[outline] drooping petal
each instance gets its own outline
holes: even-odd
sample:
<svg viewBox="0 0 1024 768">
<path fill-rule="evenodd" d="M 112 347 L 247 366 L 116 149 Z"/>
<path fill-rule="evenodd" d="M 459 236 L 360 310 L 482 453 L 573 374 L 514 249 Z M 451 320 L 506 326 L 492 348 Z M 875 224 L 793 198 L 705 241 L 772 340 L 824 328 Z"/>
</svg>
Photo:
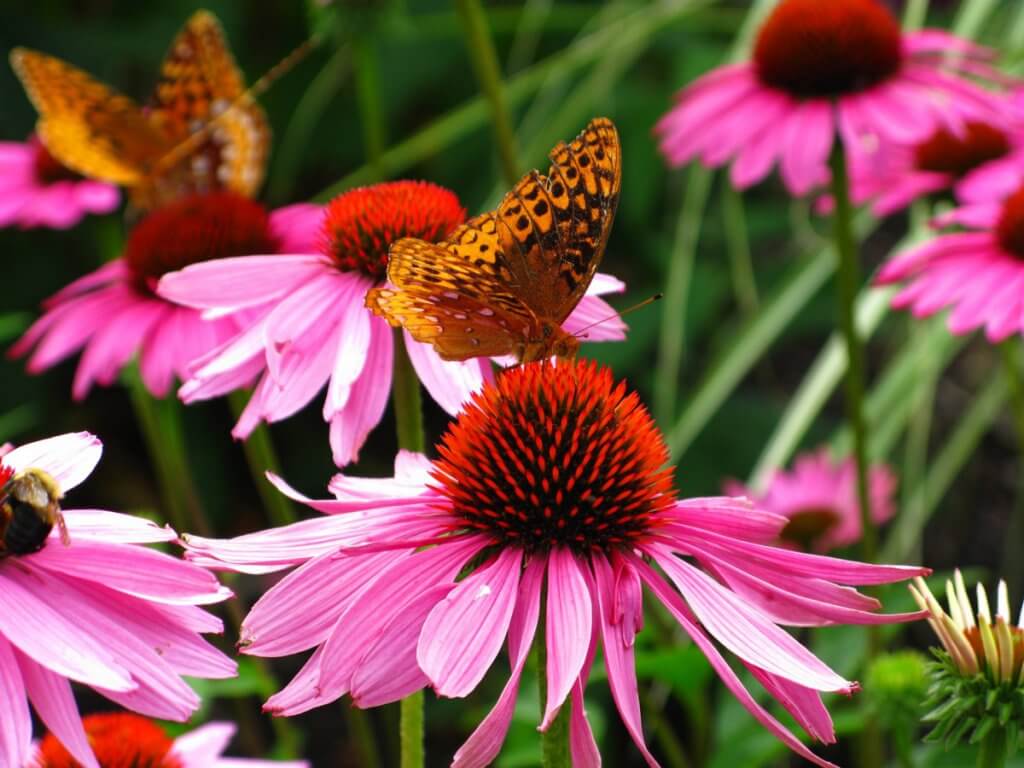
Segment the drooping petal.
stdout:
<svg viewBox="0 0 1024 768">
<path fill-rule="evenodd" d="M 0 634 L 0 766 L 22 766 L 29 755 L 32 735 L 32 725 L 24 684 L 15 652 L 8 642 Z"/>
<path fill-rule="evenodd" d="M 555 546 L 549 555 L 546 605 L 547 699 L 540 730 L 547 730 L 580 674 L 585 662 L 592 635 L 593 610 L 591 597 L 577 559 L 569 549 Z"/>
<path fill-rule="evenodd" d="M 25 444 L 15 448 L 3 456 L 2 463 L 17 472 L 32 468 L 40 469 L 46 472 L 56 480 L 63 494 L 73 489 L 88 477 L 99 461 L 102 454 L 102 442 L 89 432 L 78 432 L 65 434 Z"/>
<path fill-rule="evenodd" d="M 430 345 L 416 341 L 404 330 L 406 350 L 419 379 L 434 400 L 450 415 L 457 415 L 466 401 L 482 388 L 484 381 L 493 380 L 493 371 L 490 361 L 485 358 L 474 358 L 464 361 L 443 361 Z"/>
<path fill-rule="evenodd" d="M 63 745 L 72 756 L 85 768 L 100 768 L 89 744 L 69 682 L 64 678 L 15 650 L 22 678 L 33 707 L 47 728 Z"/>
<path fill-rule="evenodd" d="M 233 723 L 219 722 L 207 723 L 184 734 L 176 739 L 170 753 L 180 757 L 189 766 L 215 766 L 220 756 L 227 747 L 237 730 L 237 726 Z"/>
</svg>

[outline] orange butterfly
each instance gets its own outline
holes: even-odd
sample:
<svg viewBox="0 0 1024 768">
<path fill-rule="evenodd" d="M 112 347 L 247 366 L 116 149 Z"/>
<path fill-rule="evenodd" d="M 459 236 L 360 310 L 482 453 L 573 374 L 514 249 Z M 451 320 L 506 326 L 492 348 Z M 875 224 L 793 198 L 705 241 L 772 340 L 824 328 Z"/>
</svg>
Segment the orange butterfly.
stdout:
<svg viewBox="0 0 1024 768">
<path fill-rule="evenodd" d="M 171 45 L 161 68 L 161 76 L 148 109 L 56 57 L 21 48 L 12 51 L 11 64 L 40 115 L 36 130 L 47 150 L 63 165 L 86 176 L 130 188 L 134 205 L 146 209 L 191 192 L 226 188 L 251 197 L 262 183 L 271 136 L 263 109 L 246 92 L 244 80 L 228 48 L 219 21 L 208 11 L 199 11 L 190 17 Z M 201 130 L 204 134 L 184 156 L 174 151 Z"/>
<path fill-rule="evenodd" d="M 395 326 L 404 326 L 416 340 L 431 344 L 444 360 L 464 360 L 472 357 L 514 355 L 522 362 L 575 355 L 580 340 L 560 327 L 586 292 L 603 255 L 618 202 L 621 176 L 621 151 L 617 130 L 610 120 L 597 117 L 568 146 L 561 142 L 549 154 L 552 164 L 545 176 L 532 170 L 504 197 L 497 209 L 471 219 L 438 244 L 408 237 L 390 245 L 388 278 L 393 287 L 371 289 L 366 296 L 366 306 Z"/>
</svg>

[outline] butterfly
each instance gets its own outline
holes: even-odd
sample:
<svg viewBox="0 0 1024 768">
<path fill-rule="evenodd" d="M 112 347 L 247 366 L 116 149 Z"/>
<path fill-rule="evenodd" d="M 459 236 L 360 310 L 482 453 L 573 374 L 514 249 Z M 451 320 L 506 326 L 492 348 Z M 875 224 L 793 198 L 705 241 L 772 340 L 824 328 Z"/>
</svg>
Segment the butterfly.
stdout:
<svg viewBox="0 0 1024 768">
<path fill-rule="evenodd" d="M 135 207 L 150 208 L 189 193 L 226 188 L 252 197 L 262 183 L 271 133 L 263 110 L 248 93 L 216 16 L 204 10 L 192 15 L 173 41 L 161 67 L 161 73 L 149 106 L 145 108 L 79 69 L 55 57 L 19 47 L 11 53 L 12 65 L 40 116 L 35 130 L 46 148 L 61 164 L 83 175 L 130 188 Z"/>
<path fill-rule="evenodd" d="M 494 210 L 474 217 L 436 244 L 409 237 L 391 244 L 387 274 L 390 285 L 369 290 L 365 305 L 395 327 L 403 327 L 418 341 L 432 344 L 443 360 L 464 360 L 472 357 L 513 355 L 521 362 L 576 355 L 580 340 L 560 327 L 585 294 L 602 258 L 616 211 L 621 181 L 621 149 L 617 131 L 611 120 L 596 117 L 569 145 L 561 142 L 548 154 L 552 164 L 545 176 L 534 170 L 523 177 Z"/>
</svg>

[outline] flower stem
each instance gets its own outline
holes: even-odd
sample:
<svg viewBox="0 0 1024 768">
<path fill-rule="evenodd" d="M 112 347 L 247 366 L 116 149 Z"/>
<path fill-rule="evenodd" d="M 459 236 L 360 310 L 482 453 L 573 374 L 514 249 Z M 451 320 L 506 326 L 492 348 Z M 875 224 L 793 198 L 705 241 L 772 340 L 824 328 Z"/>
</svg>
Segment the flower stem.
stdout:
<svg viewBox="0 0 1024 768">
<path fill-rule="evenodd" d="M 572 764 L 570 744 L 569 721 L 571 701 L 568 697 L 561 707 L 555 719 L 541 735 L 542 743 L 542 768 L 571 768 Z M 545 711 L 547 698 L 547 655 L 544 610 L 542 603 L 541 619 L 537 634 L 538 680 L 540 695 L 541 714 Z"/>
<path fill-rule="evenodd" d="M 982 740 L 976 763 L 977 768 L 1002 768 L 1006 765 L 1007 747 L 1007 739 L 1006 734 L 1002 728 L 993 728 Z"/>
<path fill-rule="evenodd" d="M 274 526 L 283 526 L 297 521 L 294 509 L 290 501 L 270 485 L 265 475 L 268 470 L 280 475 L 280 464 L 270 436 L 269 430 L 265 424 L 259 424 L 242 444 L 251 476 L 262 501 L 269 523 Z M 237 419 L 245 408 L 248 394 L 240 389 L 229 395 L 228 399 L 233 415 Z"/>
<path fill-rule="evenodd" d="M 515 136 L 505 98 L 500 66 L 485 14 L 479 0 L 456 0 L 455 5 L 462 27 L 465 41 L 477 79 L 489 105 L 503 174 L 508 185 L 514 185 L 519 177 Z"/>
<path fill-rule="evenodd" d="M 193 531 L 204 536 L 210 536 L 210 530 L 201 509 L 186 455 L 180 403 L 172 396 L 159 401 L 148 392 L 137 368 L 125 368 L 123 379 L 128 389 L 137 420 L 155 469 L 166 512 L 172 525 L 178 533 Z"/>
<path fill-rule="evenodd" d="M 395 415 L 397 441 L 400 449 L 422 452 L 425 447 L 425 439 L 419 382 L 405 347 L 404 337 L 400 329 L 395 329 L 392 403 Z M 405 697 L 400 703 L 400 768 L 421 768 L 424 764 L 424 696 L 422 690 Z"/>
<path fill-rule="evenodd" d="M 1005 341 L 1001 345 L 1005 375 L 1010 395 L 1010 403 L 1017 440 L 1018 458 L 1024 463 L 1024 381 L 1022 377 L 1019 350 L 1020 340 L 1015 336 Z M 1020 537 L 1024 534 L 1024 483 L 1019 481 L 1006 535 L 1001 572 L 1009 584 L 1020 584 L 1023 570 L 1018 554 Z"/>
<path fill-rule="evenodd" d="M 852 436 L 857 473 L 857 491 L 862 527 L 862 553 L 865 561 L 874 562 L 877 555 L 877 534 L 871 513 L 868 489 L 867 440 L 863 410 L 865 371 L 864 348 L 855 324 L 854 316 L 855 302 L 861 281 L 857 249 L 852 228 L 852 208 L 849 195 L 849 183 L 845 153 L 841 143 L 832 156 L 832 189 L 835 205 L 833 230 L 838 258 L 837 282 L 839 305 L 839 324 L 846 343 L 848 362 L 846 377 L 846 410 Z"/>
</svg>

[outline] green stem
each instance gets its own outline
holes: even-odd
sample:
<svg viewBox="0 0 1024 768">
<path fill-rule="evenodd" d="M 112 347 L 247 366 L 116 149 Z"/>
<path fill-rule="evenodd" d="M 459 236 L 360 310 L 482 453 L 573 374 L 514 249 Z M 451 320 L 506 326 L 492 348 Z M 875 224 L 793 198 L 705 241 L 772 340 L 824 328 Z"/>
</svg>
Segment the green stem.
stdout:
<svg viewBox="0 0 1024 768">
<path fill-rule="evenodd" d="M 353 41 L 354 67 L 356 91 L 363 132 L 365 153 L 368 163 L 379 178 L 381 174 L 380 163 L 385 147 L 386 140 L 383 110 L 380 98 L 381 93 L 377 49 L 373 39 L 368 35 L 360 35 Z"/>
<path fill-rule="evenodd" d="M 757 311 L 759 300 L 755 274 L 753 269 L 743 200 L 739 192 L 730 184 L 722 184 L 722 197 L 721 202 L 727 248 L 734 293 L 739 307 L 744 315 L 748 316 Z"/>
<path fill-rule="evenodd" d="M 569 726 L 571 699 L 567 698 L 554 720 L 545 731 L 541 732 L 542 760 L 542 768 L 571 768 L 572 763 Z M 543 604 L 541 618 L 537 634 L 538 640 L 536 644 L 538 660 L 538 682 L 540 694 L 540 707 L 542 715 L 546 708 L 547 696 L 547 657 L 545 621 Z"/>
<path fill-rule="evenodd" d="M 981 743 L 976 764 L 977 768 L 1002 768 L 1006 765 L 1007 749 L 1007 739 L 1005 731 L 1001 728 L 993 728 L 984 738 Z"/>
<path fill-rule="evenodd" d="M 359 759 L 358 765 L 368 768 L 378 768 L 381 764 L 379 752 L 373 734 L 370 719 L 366 711 L 353 706 L 345 708 L 345 715 L 350 737 L 354 743 Z M 274 718 L 275 720 L 288 718 Z"/>
<path fill-rule="evenodd" d="M 839 305 L 839 324 L 846 341 L 848 362 L 846 378 L 846 403 L 847 417 L 853 438 L 853 450 L 857 472 L 857 491 L 862 527 L 862 553 L 865 561 L 874 562 L 877 555 L 877 532 L 871 514 L 868 486 L 867 439 L 863 409 L 865 373 L 864 347 L 855 323 L 855 303 L 861 280 L 857 249 L 852 226 L 852 207 L 849 195 L 849 185 L 845 152 L 841 144 L 832 155 L 832 190 L 835 203 L 834 230 L 838 260 L 837 282 Z"/>
<path fill-rule="evenodd" d="M 483 8 L 479 0 L 456 0 L 455 5 L 462 26 L 465 41 L 477 79 L 489 104 L 503 173 L 507 183 L 512 186 L 518 181 L 519 175 L 515 137 L 505 97 L 500 66 Z"/>
<path fill-rule="evenodd" d="M 203 536 L 209 536 L 211 532 L 201 509 L 186 455 L 180 403 L 172 396 L 159 401 L 149 393 L 137 369 L 133 367 L 125 370 L 123 378 L 128 388 L 136 418 L 155 469 L 166 512 L 172 525 L 179 533 L 193 531 Z"/>
<path fill-rule="evenodd" d="M 392 401 L 395 417 L 398 447 L 402 449 L 421 452 L 425 450 L 425 439 L 419 382 L 407 353 L 402 332 L 396 329 L 394 336 L 394 351 Z M 424 764 L 424 695 L 420 690 L 403 699 L 400 703 L 400 768 L 421 768 Z"/>
<path fill-rule="evenodd" d="M 260 423 L 242 443 L 243 448 L 252 479 L 262 501 L 269 523 L 274 526 L 284 526 L 296 521 L 295 511 L 289 499 L 271 486 L 266 477 L 266 472 L 280 473 L 280 464 L 270 436 L 268 426 Z M 234 417 L 238 419 L 247 404 L 248 394 L 240 389 L 229 395 L 228 400 Z"/>
<path fill-rule="evenodd" d="M 1018 338 L 1012 337 L 1000 345 L 1003 359 L 1005 374 L 1010 394 L 1010 403 L 1016 435 L 1019 459 L 1024 463 L 1024 384 L 1022 380 Z M 1018 555 L 1020 538 L 1024 535 L 1024 482 L 1018 481 L 1018 485 L 1005 540 L 1002 564 L 1000 572 L 1011 586 L 1020 585 L 1023 568 Z"/>
</svg>

